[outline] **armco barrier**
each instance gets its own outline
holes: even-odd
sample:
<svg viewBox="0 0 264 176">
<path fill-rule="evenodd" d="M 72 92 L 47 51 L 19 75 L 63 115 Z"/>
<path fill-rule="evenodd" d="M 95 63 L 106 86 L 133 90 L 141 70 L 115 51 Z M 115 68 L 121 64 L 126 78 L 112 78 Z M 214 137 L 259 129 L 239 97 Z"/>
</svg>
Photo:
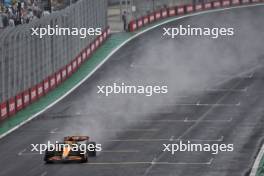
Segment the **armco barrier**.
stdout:
<svg viewBox="0 0 264 176">
<path fill-rule="evenodd" d="M 263 3 L 264 1 L 264 0 L 217 0 L 215 1 L 202 3 L 194 5 L 190 4 L 183 5 L 172 7 L 170 7 L 166 9 L 158 10 L 148 15 L 149 20 L 148 23 L 151 23 L 167 17 L 172 17 L 178 15 L 182 15 L 192 13 L 196 11 L 208 10 L 215 9 L 223 7 L 228 7 L 233 6 L 250 4 L 255 3 Z M 137 24 L 138 21 L 147 17 L 145 16 L 137 19 L 138 20 L 133 20 L 129 23 L 130 31 L 133 32 L 136 30 L 141 28 L 143 26 Z"/>
<path fill-rule="evenodd" d="M 185 13 L 184 8 L 184 6 L 180 6 L 178 7 L 177 8 L 177 15 L 183 15 Z"/>
<path fill-rule="evenodd" d="M 47 94 L 49 92 L 50 88 L 50 83 L 49 85 L 50 81 L 49 83 L 49 78 L 48 78 L 44 80 L 44 87 L 43 85 L 44 89 L 44 93 Z"/>
<path fill-rule="evenodd" d="M 168 16 L 168 11 L 169 10 L 166 9 L 162 10 L 161 14 L 162 18 L 167 18 Z"/>
<path fill-rule="evenodd" d="M 44 94 L 43 82 L 42 82 L 38 84 L 37 87 L 37 98 L 41 98 Z"/>
<path fill-rule="evenodd" d="M 18 94 L 15 98 L 16 102 L 16 111 L 19 111 L 23 109 L 23 98 L 22 94 Z"/>
<path fill-rule="evenodd" d="M 3 102 L 5 103 L 1 103 L 0 108 L 0 120 L 3 120 L 8 117 L 7 102 Z"/>
<path fill-rule="evenodd" d="M 232 5 L 239 5 L 240 4 L 240 0 L 232 0 Z"/>
<path fill-rule="evenodd" d="M 216 1 L 214 2 L 213 3 L 213 8 L 220 8 L 221 6 L 221 2 L 220 1 Z"/>
<path fill-rule="evenodd" d="M 194 10 L 194 6 L 192 5 L 186 5 L 186 12 L 189 13 L 193 12 Z"/>
<path fill-rule="evenodd" d="M 16 114 L 16 105 L 15 98 L 10 98 L 8 102 L 8 116 L 12 116 L 12 115 Z"/>
<path fill-rule="evenodd" d="M 150 14 L 149 17 L 149 22 L 151 23 L 155 21 L 155 15 L 154 14 Z"/>
<path fill-rule="evenodd" d="M 144 18 L 143 16 L 143 21 L 144 25 L 148 25 L 149 23 L 149 16 L 145 16 Z"/>
<path fill-rule="evenodd" d="M 169 16 L 171 17 L 176 15 L 176 10 L 173 6 L 173 8 L 170 8 L 169 11 Z"/>
<path fill-rule="evenodd" d="M 30 90 L 27 90 L 23 92 L 23 101 L 24 107 L 27 107 L 30 103 Z"/>
<path fill-rule="evenodd" d="M 51 75 L 35 86 L 23 92 L 18 94 L 13 98 L 11 98 L 6 102 L 0 104 L 0 121 L 6 119 L 6 118 L 14 115 L 19 111 L 26 107 L 30 104 L 34 102 L 38 99 L 49 93 L 52 90 L 58 86 L 64 81 L 72 75 L 95 51 L 99 47 L 103 44 L 103 42 L 107 39 L 111 32 L 109 28 L 108 28 L 102 32 L 102 35 L 98 36 L 95 40 L 79 53 L 76 58 L 71 61 L 71 62 L 61 69 L 54 74 Z M 142 27 L 143 25 L 143 18 L 141 19 L 142 23 Z"/>
<path fill-rule="evenodd" d="M 250 0 L 242 0 L 242 4 L 249 4 L 250 2 Z"/>
<path fill-rule="evenodd" d="M 79 68 L 81 66 L 82 62 L 82 56 L 80 54 L 77 58 L 77 67 Z M 85 50 L 81 53 L 84 53 L 86 57 L 86 50 Z"/>
<path fill-rule="evenodd" d="M 199 11 L 203 10 L 203 4 L 196 4 L 195 7 L 195 11 Z"/>
<path fill-rule="evenodd" d="M 62 71 L 63 70 L 59 71 L 55 74 L 56 76 L 56 84 L 57 86 L 61 84 L 62 78 Z"/>
<path fill-rule="evenodd" d="M 71 76 L 73 72 L 72 71 L 72 64 L 70 62 L 67 66 L 67 78 Z"/>
<path fill-rule="evenodd" d="M 91 52 L 91 45 L 86 49 L 86 53 L 85 50 L 82 54 L 82 62 L 84 62 L 89 56 L 90 58 Z"/>
<path fill-rule="evenodd" d="M 55 74 L 49 77 L 50 90 L 54 89 L 56 86 L 56 75 Z"/>
<path fill-rule="evenodd" d="M 35 86 L 31 88 L 30 91 L 30 102 L 32 103 L 37 100 L 37 87 Z"/>
<path fill-rule="evenodd" d="M 132 20 L 129 24 L 129 31 L 132 32 L 136 30 L 137 28 L 137 24 L 135 20 Z"/>
<path fill-rule="evenodd" d="M 95 50 L 95 43 L 93 41 L 91 44 L 91 55 Z"/>
<path fill-rule="evenodd" d="M 227 7 L 231 5 L 230 0 L 224 0 L 223 2 L 222 0 L 222 5 L 223 7 Z"/>
<path fill-rule="evenodd" d="M 138 28 L 141 28 L 143 25 L 143 19 L 141 18 L 137 20 L 137 24 Z"/>
<path fill-rule="evenodd" d="M 208 2 L 204 4 L 204 9 L 207 10 L 211 9 L 212 7 L 212 2 Z"/>
<path fill-rule="evenodd" d="M 76 58 L 76 59 L 72 61 L 72 66 L 73 72 L 76 72 L 77 68 L 78 68 L 77 61 L 78 58 Z"/>
<path fill-rule="evenodd" d="M 161 11 L 157 11 L 156 13 L 155 11 L 155 20 L 160 20 L 161 18 Z"/>
</svg>

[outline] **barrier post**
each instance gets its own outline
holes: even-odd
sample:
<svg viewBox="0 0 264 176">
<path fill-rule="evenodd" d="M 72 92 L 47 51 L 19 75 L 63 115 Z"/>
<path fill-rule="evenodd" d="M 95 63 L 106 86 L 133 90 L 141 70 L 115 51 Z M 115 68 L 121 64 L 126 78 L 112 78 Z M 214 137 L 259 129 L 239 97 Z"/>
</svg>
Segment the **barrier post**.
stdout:
<svg viewBox="0 0 264 176">
<path fill-rule="evenodd" d="M 71 76 L 72 74 L 72 67 L 71 63 L 67 65 L 67 78 Z"/>
<path fill-rule="evenodd" d="M 208 2 L 204 4 L 204 9 L 207 10 L 211 9 L 212 7 L 212 3 L 210 2 Z"/>
<path fill-rule="evenodd" d="M 3 120 L 7 118 L 8 116 L 7 106 L 7 102 L 3 102 L 5 103 L 1 103 L 0 106 L 0 112 L 1 110 L 0 116 L 0 120 Z"/>
<path fill-rule="evenodd" d="M 82 63 L 82 58 L 80 54 L 77 58 L 77 63 L 78 69 L 80 67 Z M 86 56 L 86 50 L 85 50 L 82 52 L 85 53 Z"/>
<path fill-rule="evenodd" d="M 35 86 L 31 88 L 30 91 L 30 99 L 31 103 L 35 101 L 36 101 L 37 97 L 37 90 L 36 86 Z"/>
<path fill-rule="evenodd" d="M 76 72 L 77 68 L 77 59 L 79 58 L 77 58 L 73 60 L 72 63 L 72 68 L 73 72 Z"/>
<path fill-rule="evenodd" d="M 16 104 L 16 110 L 19 111 L 23 109 L 23 99 L 22 94 L 19 94 L 15 96 Z"/>
<path fill-rule="evenodd" d="M 37 87 L 37 97 L 40 98 L 44 95 L 44 91 L 43 88 L 44 90 L 43 86 L 43 82 L 42 82 L 38 84 Z"/>
<path fill-rule="evenodd" d="M 168 16 L 168 10 L 167 9 L 163 9 L 161 13 L 162 14 L 162 18 L 167 18 Z"/>
<path fill-rule="evenodd" d="M 129 30 L 130 32 L 134 32 L 137 28 L 137 25 L 135 20 L 132 20 L 129 24 Z"/>
<path fill-rule="evenodd" d="M 180 6 L 178 7 L 177 8 L 177 15 L 183 15 L 185 13 L 184 8 L 184 6 Z"/>
<path fill-rule="evenodd" d="M 23 92 L 23 101 L 24 107 L 28 106 L 30 103 L 30 90 L 27 90 Z"/>
<path fill-rule="evenodd" d="M 175 16 L 176 14 L 176 9 L 174 8 L 170 8 L 169 11 L 169 16 Z"/>
<path fill-rule="evenodd" d="M 16 102 L 15 104 L 15 98 L 10 98 L 8 102 L 8 115 L 11 116 L 15 114 L 16 114 L 16 104 L 15 106 Z"/>
<path fill-rule="evenodd" d="M 143 26 L 143 22 L 142 18 L 139 18 L 137 21 L 137 25 L 138 29 L 142 27 Z"/>
<path fill-rule="evenodd" d="M 56 75 L 53 75 L 49 77 L 49 79 L 50 89 L 54 89 L 56 86 L 56 77 L 55 79 Z"/>
<path fill-rule="evenodd" d="M 230 0 L 223 0 L 222 2 L 222 6 L 225 7 L 227 7 L 231 5 L 231 4 Z"/>
<path fill-rule="evenodd" d="M 239 5 L 240 4 L 240 0 L 232 0 L 232 5 Z"/>
<path fill-rule="evenodd" d="M 50 89 L 49 78 L 46 78 L 44 81 L 44 93 L 47 94 L 48 93 Z"/>
<path fill-rule="evenodd" d="M 241 3 L 244 4 L 249 4 L 250 2 L 250 0 L 242 0 Z"/>
<path fill-rule="evenodd" d="M 201 11 L 203 9 L 203 5 L 201 4 L 196 4 L 195 7 L 195 11 Z"/>
<path fill-rule="evenodd" d="M 213 8 L 220 8 L 221 6 L 221 2 L 219 1 L 214 1 L 213 4 Z"/>
<path fill-rule="evenodd" d="M 143 24 L 145 25 L 149 24 L 149 16 L 145 16 L 144 18 L 143 16 Z"/>
<path fill-rule="evenodd" d="M 149 22 L 151 23 L 155 21 L 155 15 L 153 13 L 149 15 Z"/>
<path fill-rule="evenodd" d="M 56 84 L 57 86 L 61 84 L 62 78 L 62 73 L 61 75 L 62 71 L 63 70 L 59 71 L 56 73 Z"/>
<path fill-rule="evenodd" d="M 89 46 L 86 50 L 86 52 L 83 52 L 82 57 L 82 62 L 83 62 L 90 57 L 91 51 L 91 45 L 89 45 Z"/>
<path fill-rule="evenodd" d="M 188 13 L 192 13 L 194 10 L 194 6 L 192 5 L 186 5 L 186 12 Z"/>
<path fill-rule="evenodd" d="M 157 11 L 156 13 L 155 11 L 155 19 L 156 21 L 160 19 L 161 17 L 161 11 Z"/>
</svg>

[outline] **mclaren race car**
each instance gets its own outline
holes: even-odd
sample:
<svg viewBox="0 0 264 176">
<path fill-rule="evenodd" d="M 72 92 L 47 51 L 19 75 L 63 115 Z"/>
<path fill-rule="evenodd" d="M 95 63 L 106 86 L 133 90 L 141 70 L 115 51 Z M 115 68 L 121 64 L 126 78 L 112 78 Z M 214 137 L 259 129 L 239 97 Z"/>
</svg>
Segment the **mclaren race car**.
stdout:
<svg viewBox="0 0 264 176">
<path fill-rule="evenodd" d="M 90 142 L 88 136 L 66 136 L 68 137 L 64 137 L 64 139 L 62 143 L 57 143 L 52 147 L 48 148 L 45 152 L 44 160 L 46 163 L 63 162 L 70 162 L 72 161 L 79 162 L 83 163 L 88 161 L 88 157 L 95 157 L 96 155 L 96 143 L 94 142 Z"/>
</svg>

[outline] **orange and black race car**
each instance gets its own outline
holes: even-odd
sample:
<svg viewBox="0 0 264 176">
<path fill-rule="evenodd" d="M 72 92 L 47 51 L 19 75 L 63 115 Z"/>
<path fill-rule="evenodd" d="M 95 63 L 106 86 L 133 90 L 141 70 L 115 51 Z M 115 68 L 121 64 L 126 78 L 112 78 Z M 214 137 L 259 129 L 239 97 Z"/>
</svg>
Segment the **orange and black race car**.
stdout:
<svg viewBox="0 0 264 176">
<path fill-rule="evenodd" d="M 86 162 L 88 161 L 88 157 L 95 157 L 96 155 L 96 143 L 94 142 L 90 142 L 88 136 L 66 136 L 68 137 L 64 137 L 64 141 L 61 143 L 57 143 L 53 145 L 55 146 L 48 148 L 45 152 L 44 160 L 46 163 L 63 162 L 68 162 L 72 161 L 81 162 Z"/>
</svg>

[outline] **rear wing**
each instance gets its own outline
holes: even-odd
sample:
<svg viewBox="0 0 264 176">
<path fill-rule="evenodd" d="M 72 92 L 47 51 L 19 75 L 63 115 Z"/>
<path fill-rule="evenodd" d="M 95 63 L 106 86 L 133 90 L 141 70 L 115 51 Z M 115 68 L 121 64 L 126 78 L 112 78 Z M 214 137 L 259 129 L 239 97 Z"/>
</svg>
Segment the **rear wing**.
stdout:
<svg viewBox="0 0 264 176">
<path fill-rule="evenodd" d="M 64 141 L 88 141 L 89 140 L 89 136 L 66 136 L 68 137 L 64 137 Z"/>
</svg>

